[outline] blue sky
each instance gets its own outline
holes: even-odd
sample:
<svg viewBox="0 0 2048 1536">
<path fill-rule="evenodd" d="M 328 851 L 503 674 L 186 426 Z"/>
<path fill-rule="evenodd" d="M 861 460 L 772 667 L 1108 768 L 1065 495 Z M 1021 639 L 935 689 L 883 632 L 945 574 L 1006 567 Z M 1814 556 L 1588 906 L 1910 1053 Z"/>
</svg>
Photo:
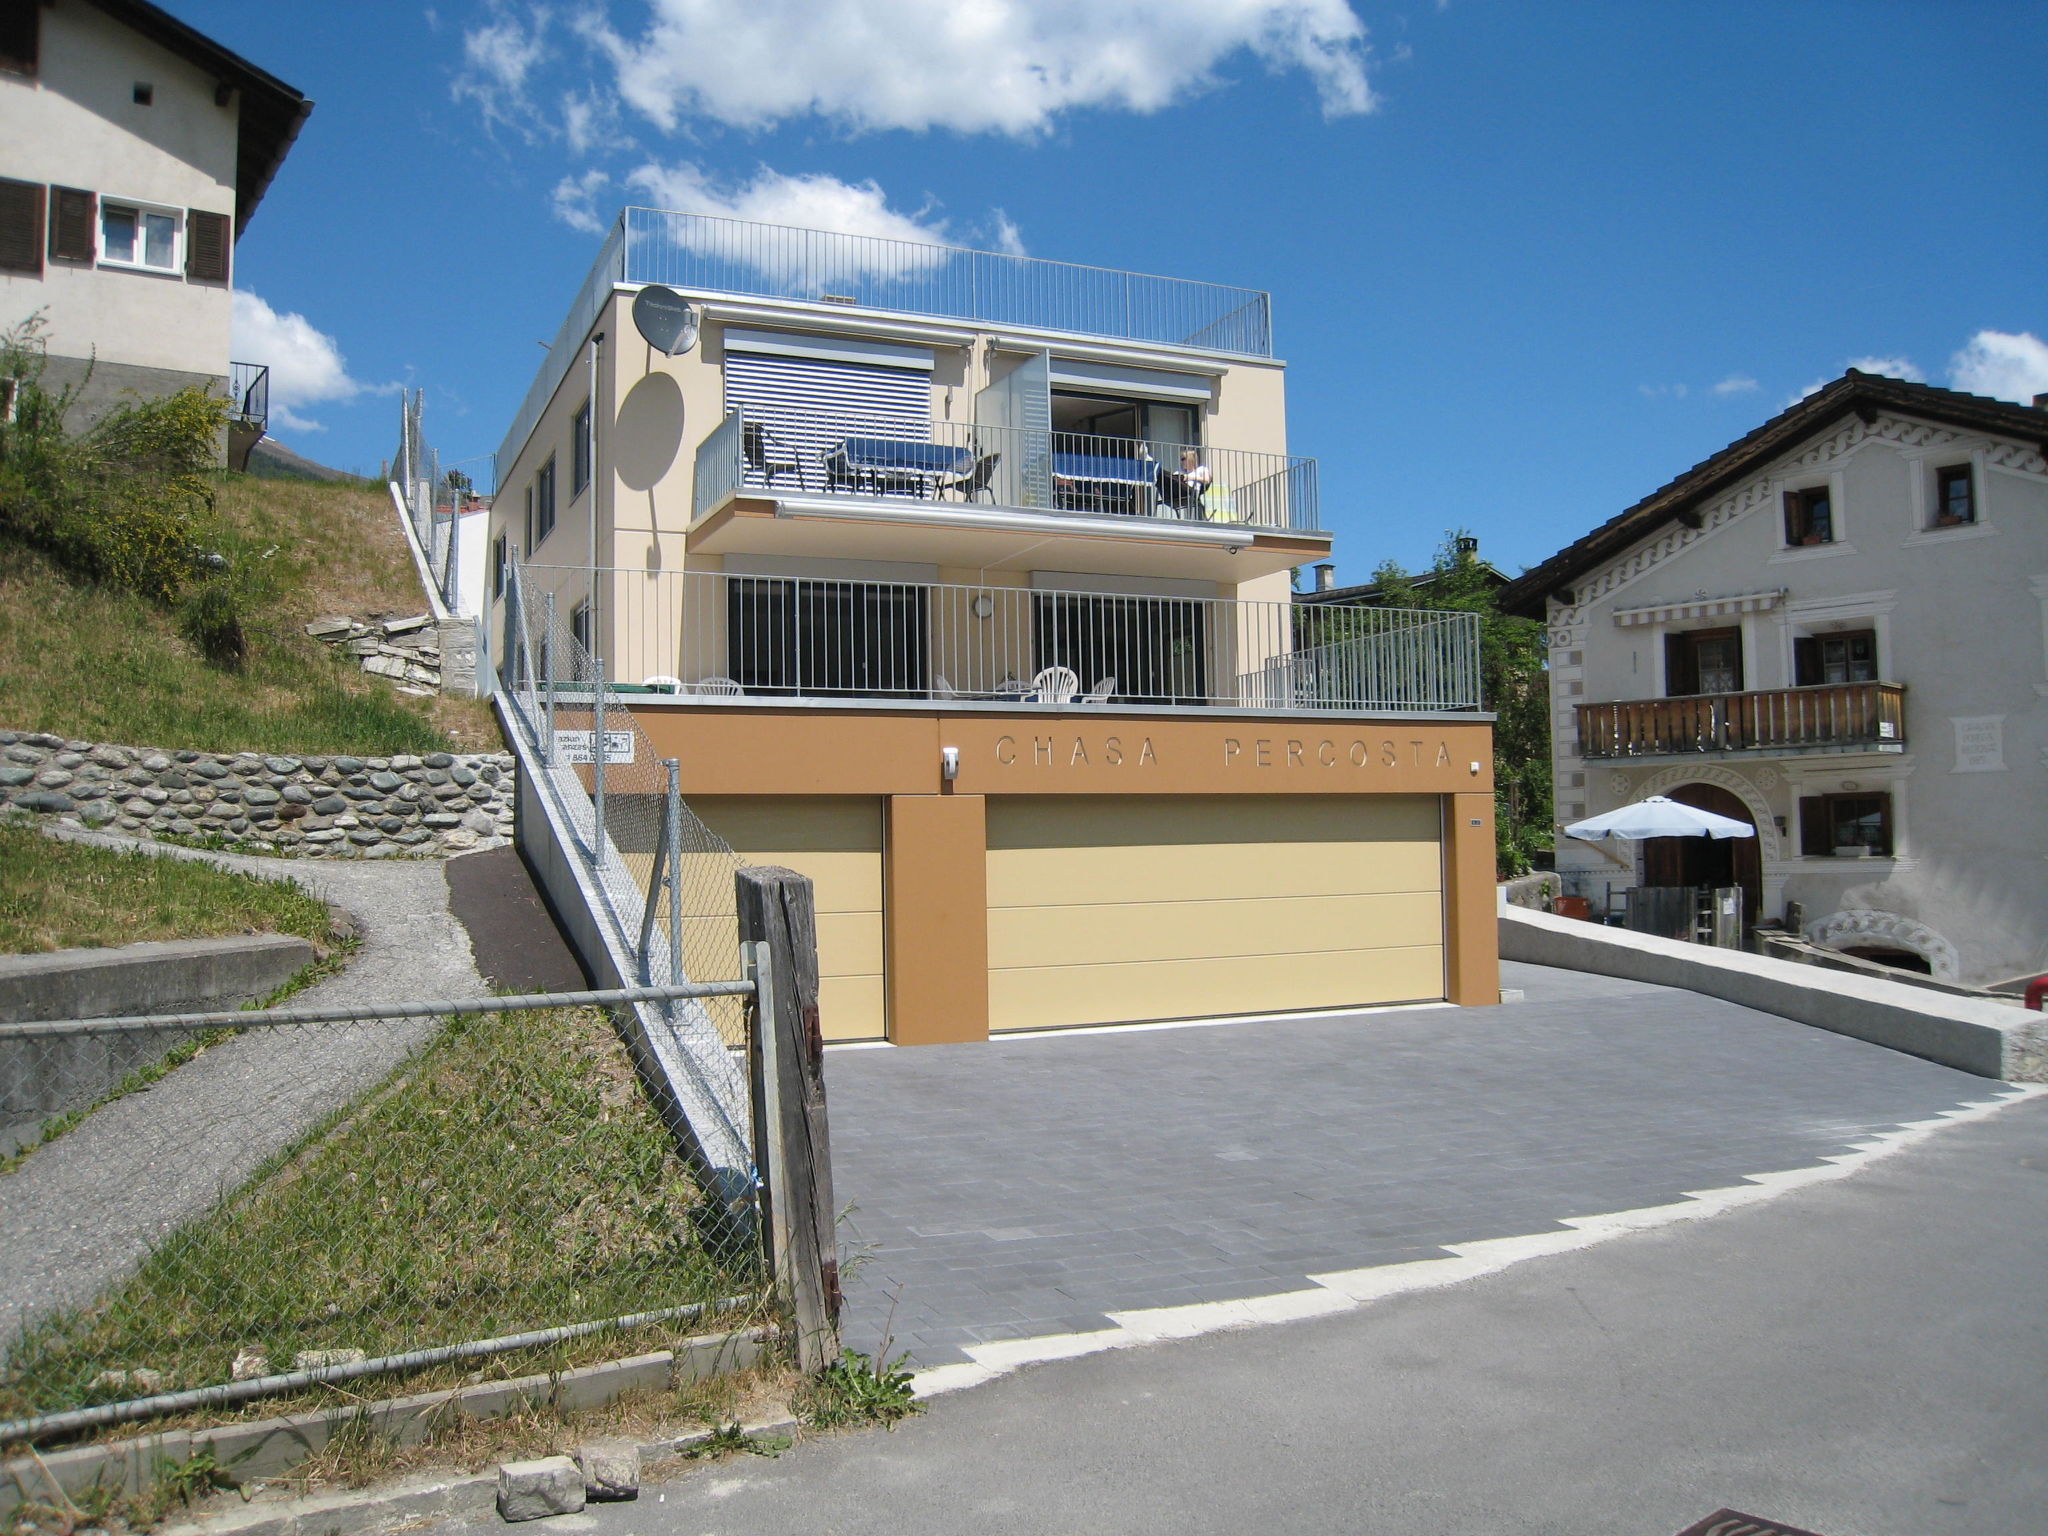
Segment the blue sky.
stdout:
<svg viewBox="0 0 2048 1536">
<path fill-rule="evenodd" d="M 1267 288 L 1273 293 L 1278 350 L 1289 362 L 1291 448 L 1317 457 L 1342 580 L 1363 580 L 1382 558 L 1421 566 L 1447 527 L 1468 527 L 1510 572 L 1541 559 L 1853 362 L 2012 396 L 2048 389 L 2048 13 L 2036 0 L 1376 3 L 1372 0 L 676 0 L 360 0 L 347 6 L 167 0 L 172 11 L 306 91 L 319 105 L 240 246 L 241 354 L 275 362 L 291 419 L 276 435 L 323 462 L 374 472 L 396 439 L 398 383 L 427 388 L 429 434 L 447 462 L 492 452 L 597 248 L 589 226 L 631 201 L 931 232 L 966 244 L 1016 243 L 1033 255 Z"/>
</svg>

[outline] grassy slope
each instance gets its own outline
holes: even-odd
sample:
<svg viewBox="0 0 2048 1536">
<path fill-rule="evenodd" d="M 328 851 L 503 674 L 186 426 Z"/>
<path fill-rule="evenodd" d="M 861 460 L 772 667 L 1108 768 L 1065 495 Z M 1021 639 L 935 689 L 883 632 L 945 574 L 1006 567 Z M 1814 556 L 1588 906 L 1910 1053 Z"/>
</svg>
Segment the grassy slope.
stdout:
<svg viewBox="0 0 2048 1536">
<path fill-rule="evenodd" d="M 495 748 L 499 739 L 486 708 L 466 701 L 417 699 L 343 664 L 303 632 L 303 624 L 325 614 L 417 613 L 426 607 L 387 493 L 380 487 L 223 475 L 216 502 L 222 528 L 214 540 L 256 575 L 248 663 L 239 673 L 207 665 L 177 633 L 167 614 L 130 594 L 71 584 L 37 553 L 0 543 L 0 726 L 129 744 L 210 750 L 373 754 Z"/>
<path fill-rule="evenodd" d="M 255 878 L 188 861 L 56 842 L 27 827 L 0 827 L 0 953 L 22 953 L 168 939 L 225 936 L 249 932 L 279 932 L 300 935 L 324 947 L 331 928 L 325 905 L 290 883 Z"/>
</svg>

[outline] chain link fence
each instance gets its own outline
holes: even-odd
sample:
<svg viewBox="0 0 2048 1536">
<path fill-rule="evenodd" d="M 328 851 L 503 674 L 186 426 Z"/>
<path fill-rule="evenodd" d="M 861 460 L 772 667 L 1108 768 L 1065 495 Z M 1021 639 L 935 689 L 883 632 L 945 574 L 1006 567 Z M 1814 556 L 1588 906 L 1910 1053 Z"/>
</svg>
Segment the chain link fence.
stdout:
<svg viewBox="0 0 2048 1536">
<path fill-rule="evenodd" d="M 748 982 L 712 986 L 423 1003 L 401 1010 L 290 1009 L 168 1018 L 0 1025 L 0 1093 L 11 1117 L 50 1116 L 43 1140 L 0 1176 L 0 1444 L 330 1382 L 525 1349 L 551 1367 L 647 1349 L 766 1308 L 754 1191 L 720 1187 L 672 1129 L 667 1083 L 635 1058 L 630 1009 L 688 1006 L 744 1039 Z M 109 1094 L 89 1068 L 111 1057 L 141 1064 Z"/>
<path fill-rule="evenodd" d="M 441 601 L 452 611 L 460 608 L 459 519 L 470 488 L 468 479 L 458 471 L 444 471 L 438 453 L 426 439 L 423 426 L 425 390 L 403 390 L 400 444 L 388 471 L 394 495 L 402 506 Z"/>
</svg>

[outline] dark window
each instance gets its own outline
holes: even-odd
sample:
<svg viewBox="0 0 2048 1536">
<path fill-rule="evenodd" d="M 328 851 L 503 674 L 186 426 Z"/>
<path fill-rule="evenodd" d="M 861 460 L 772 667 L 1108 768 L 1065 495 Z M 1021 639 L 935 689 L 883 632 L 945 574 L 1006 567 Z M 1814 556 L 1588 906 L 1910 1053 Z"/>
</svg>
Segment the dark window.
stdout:
<svg viewBox="0 0 2048 1536">
<path fill-rule="evenodd" d="M 491 560 L 491 594 L 494 600 L 503 595 L 506 586 L 508 558 L 508 536 L 501 532 L 493 540 Z"/>
<path fill-rule="evenodd" d="M 583 491 L 591 480 L 593 443 L 591 438 L 592 415 L 590 402 L 586 401 L 576 413 L 572 425 L 572 499 Z"/>
<path fill-rule="evenodd" d="M 132 88 L 132 100 L 134 104 L 145 106 L 153 105 L 153 83 L 137 81 Z"/>
<path fill-rule="evenodd" d="M 592 615 L 588 600 L 576 604 L 571 613 L 570 621 L 571 637 L 584 655 L 590 655 L 592 648 Z"/>
<path fill-rule="evenodd" d="M 1669 634 L 1666 638 L 1666 668 L 1667 696 L 1675 697 L 1739 692 L 1744 687 L 1740 632 L 1735 628 Z"/>
<path fill-rule="evenodd" d="M 1878 678 L 1876 638 L 1872 631 L 1795 638 L 1795 686 L 1808 686 L 1873 681 Z"/>
<path fill-rule="evenodd" d="M 1891 799 L 1889 793 L 1841 793 L 1801 798 L 1799 803 L 1801 850 L 1807 856 L 1832 856 L 1836 848 L 1859 846 L 1867 848 L 1873 856 L 1888 857 L 1892 854 Z"/>
<path fill-rule="evenodd" d="M 0 72 L 32 77 L 38 73 L 40 5 L 37 0 L 6 0 L 0 6 Z"/>
<path fill-rule="evenodd" d="M 1939 468 L 1936 472 L 1937 491 L 1935 521 L 1937 526 L 1953 526 L 1972 523 L 1976 520 L 1973 471 L 1969 464 Z"/>
<path fill-rule="evenodd" d="M 45 188 L 40 184 L 0 178 L 0 271 L 41 275 L 43 266 Z"/>
<path fill-rule="evenodd" d="M 92 191 L 52 186 L 49 190 L 49 254 L 51 259 L 90 262 L 96 259 L 97 198 Z"/>
<path fill-rule="evenodd" d="M 536 547 L 548 537 L 556 521 L 556 461 L 552 455 L 536 474 L 532 489 L 532 535 L 529 547 Z"/>
<path fill-rule="evenodd" d="M 925 694 L 929 689 L 927 592 L 920 587 L 829 580 L 761 578 L 733 581 L 728 596 L 728 671 L 747 692 L 807 696 L 842 694 L 864 696 Z"/>
<path fill-rule="evenodd" d="M 200 210 L 189 210 L 187 222 L 187 249 L 186 272 L 189 278 L 202 281 L 227 282 L 230 272 L 231 228 L 230 217 L 225 214 Z"/>
<path fill-rule="evenodd" d="M 1788 546 L 1832 544 L 1835 536 L 1829 490 L 1824 486 L 1784 493 L 1785 539 Z"/>
<path fill-rule="evenodd" d="M 1060 594 L 1038 597 L 1035 607 L 1035 647 L 1038 667 L 1063 666 L 1073 670 L 1084 692 L 1111 686 L 1111 697 L 1138 703 L 1196 705 L 1206 702 L 1206 657 L 1202 605 L 1197 600 Z"/>
</svg>

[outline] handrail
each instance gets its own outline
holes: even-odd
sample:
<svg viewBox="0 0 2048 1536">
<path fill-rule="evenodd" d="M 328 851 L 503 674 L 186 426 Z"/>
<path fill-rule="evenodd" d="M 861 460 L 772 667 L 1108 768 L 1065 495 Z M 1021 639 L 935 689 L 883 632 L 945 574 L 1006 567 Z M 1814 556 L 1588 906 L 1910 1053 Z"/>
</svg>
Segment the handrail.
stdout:
<svg viewBox="0 0 2048 1536">
<path fill-rule="evenodd" d="M 1597 702 L 1577 706 L 1579 756 L 1589 759 L 1716 752 L 1850 746 L 1904 747 L 1904 684 L 1869 681 L 1653 699 Z"/>
</svg>

